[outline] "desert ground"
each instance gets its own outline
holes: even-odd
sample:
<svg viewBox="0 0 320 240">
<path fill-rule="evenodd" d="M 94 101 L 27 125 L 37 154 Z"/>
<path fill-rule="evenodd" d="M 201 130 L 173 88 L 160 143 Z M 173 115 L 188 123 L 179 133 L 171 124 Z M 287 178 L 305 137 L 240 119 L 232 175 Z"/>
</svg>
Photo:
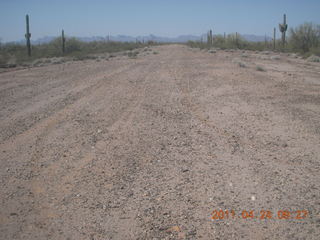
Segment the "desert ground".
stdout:
<svg viewBox="0 0 320 240">
<path fill-rule="evenodd" d="M 117 56 L 111 58 L 74 61 L 20 69 L 10 69 L 0 73 L 0 181 L 0 239 L 71 239 L 241 239 L 319 239 L 320 231 L 320 65 L 291 55 L 268 52 L 208 50 L 193 49 L 183 45 L 152 46 L 151 51 L 141 50 L 137 57 Z M 212 219 L 214 210 L 221 210 L 236 213 L 222 219 Z M 279 219 L 278 211 L 290 211 L 290 219 Z M 261 219 L 261 211 L 270 211 L 273 217 Z M 298 211 L 307 210 L 309 214 L 296 220 Z M 243 211 L 253 211 L 254 216 L 242 216 Z"/>
</svg>

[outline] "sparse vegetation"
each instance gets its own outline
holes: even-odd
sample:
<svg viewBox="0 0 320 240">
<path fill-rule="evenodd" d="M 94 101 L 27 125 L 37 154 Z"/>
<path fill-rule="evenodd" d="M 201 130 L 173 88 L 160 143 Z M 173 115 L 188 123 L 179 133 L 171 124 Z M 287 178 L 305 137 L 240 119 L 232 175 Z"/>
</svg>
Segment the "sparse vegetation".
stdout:
<svg viewBox="0 0 320 240">
<path fill-rule="evenodd" d="M 279 60 L 282 58 L 278 55 L 273 55 L 275 56 L 270 56 L 270 59 L 273 60 Z"/>
<path fill-rule="evenodd" d="M 251 42 L 247 41 L 238 34 L 234 33 L 236 34 L 230 34 L 225 37 L 225 39 L 223 35 L 216 35 L 213 37 L 212 44 L 211 46 L 204 42 L 198 41 L 191 41 L 187 42 L 187 45 L 193 48 L 208 49 L 213 48 L 211 47 L 222 49 L 222 50 L 239 49 L 247 50 L 260 51 L 271 50 L 272 46 L 272 44 L 271 43 L 259 42 Z M 279 42 L 278 45 L 279 47 Z"/>
<path fill-rule="evenodd" d="M 280 27 L 283 31 L 283 38 L 280 40 L 269 42 L 250 42 L 245 40 L 238 34 L 230 34 L 225 37 L 222 35 L 214 35 L 212 41 L 210 36 L 210 41 L 213 44 L 208 44 L 207 42 L 195 41 L 190 41 L 186 44 L 192 48 L 209 49 L 213 47 L 222 49 L 226 50 L 235 49 L 240 49 L 257 51 L 256 53 L 263 51 L 263 54 L 269 54 L 273 51 L 285 51 L 294 53 L 298 53 L 308 57 L 313 54 L 313 55 L 320 56 L 320 25 L 316 25 L 311 23 L 306 23 L 299 26 L 293 29 L 293 28 L 290 29 L 288 39 L 285 35 L 286 25 L 285 21 Z M 283 48 L 283 39 L 286 41 L 285 48 Z M 277 60 L 279 57 L 272 57 L 272 60 Z M 242 57 L 246 57 L 245 53 Z"/>
<path fill-rule="evenodd" d="M 256 66 L 256 70 L 258 71 L 265 72 L 266 70 L 261 66 Z"/>
<path fill-rule="evenodd" d="M 19 64 L 30 63 L 37 59 L 43 58 L 62 57 L 71 57 L 76 60 L 95 58 L 91 55 L 103 53 L 109 53 L 123 51 L 130 51 L 127 55 L 131 58 L 137 57 L 138 53 L 131 50 L 143 47 L 147 45 L 154 45 L 158 43 L 149 40 L 146 44 L 138 41 L 134 42 L 115 42 L 105 41 L 83 42 L 75 38 L 66 38 L 62 29 L 62 35 L 49 43 L 30 46 L 30 37 L 28 15 L 26 17 L 26 37 L 28 48 L 23 44 L 10 43 L 0 44 L 0 67 L 14 67 Z M 320 55 L 320 25 L 316 25 L 311 23 L 305 23 L 295 28 L 291 28 L 289 32 L 289 36 L 287 40 L 285 35 L 287 30 L 286 17 L 284 14 L 283 24 L 279 24 L 279 29 L 282 34 L 282 39 L 262 42 L 250 42 L 245 40 L 237 33 L 226 35 L 213 35 L 211 29 L 207 34 L 207 41 L 190 41 L 186 44 L 194 48 L 206 49 L 210 53 L 216 53 L 216 48 L 232 52 L 236 49 L 251 50 L 268 55 L 273 51 L 285 51 L 298 53 L 306 57 L 314 56 L 312 61 L 317 62 Z M 264 59 L 279 60 L 280 56 L 275 55 Z M 250 56 L 244 51 L 241 56 L 243 58 Z M 146 47 L 142 51 L 153 51 Z M 158 54 L 155 50 L 152 54 Z"/>
<path fill-rule="evenodd" d="M 320 57 L 313 55 L 310 56 L 310 58 L 309 56 L 307 60 L 310 62 L 320 62 Z"/>
<path fill-rule="evenodd" d="M 127 55 L 128 55 L 128 57 L 132 58 L 136 58 L 138 56 L 139 52 L 137 51 L 129 51 Z"/>
<path fill-rule="evenodd" d="M 293 51 L 308 55 L 309 56 L 313 54 L 320 56 L 320 25 L 315 25 L 311 23 L 306 23 L 299 26 L 294 29 L 290 29 L 290 31 L 289 48 Z"/>
<path fill-rule="evenodd" d="M 14 43 L 10 43 L 2 44 L 0 50 L 0 65 L 2 66 L 9 67 L 17 64 L 30 63 L 34 62 L 37 59 L 59 57 L 70 57 L 76 60 L 80 60 L 94 58 L 93 54 L 107 53 L 111 53 L 123 51 L 131 51 L 135 49 L 144 47 L 147 45 L 139 42 L 110 42 L 102 41 L 86 42 L 80 41 L 75 38 L 65 38 L 65 53 L 63 53 L 62 48 L 62 40 L 60 36 L 49 43 L 38 45 L 32 45 L 32 53 L 31 57 L 28 57 L 27 52 L 25 45 L 18 44 Z M 135 57 L 137 55 L 136 51 L 129 54 L 131 57 Z M 148 46 L 157 44 L 154 42 L 147 42 Z"/>
<path fill-rule="evenodd" d="M 245 68 L 246 67 L 247 67 L 245 63 L 243 62 L 238 62 L 239 67 Z"/>
<path fill-rule="evenodd" d="M 240 67 L 242 68 L 246 68 L 247 66 L 247 64 L 239 59 L 237 58 L 233 59 L 232 62 L 236 64 Z"/>
</svg>

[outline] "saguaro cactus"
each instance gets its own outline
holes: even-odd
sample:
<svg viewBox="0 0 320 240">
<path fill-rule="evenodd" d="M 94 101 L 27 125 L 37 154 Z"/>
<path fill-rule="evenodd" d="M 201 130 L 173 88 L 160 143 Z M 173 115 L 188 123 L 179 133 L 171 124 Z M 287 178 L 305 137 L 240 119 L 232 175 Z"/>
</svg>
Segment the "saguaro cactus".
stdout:
<svg viewBox="0 0 320 240">
<path fill-rule="evenodd" d="M 29 30 L 30 30 L 29 27 L 29 17 L 27 13 L 26 18 L 26 34 L 25 34 L 27 49 L 28 55 L 30 58 L 31 54 L 31 41 L 30 43 L 31 34 Z"/>
<path fill-rule="evenodd" d="M 66 39 L 64 34 L 64 30 L 62 30 L 62 34 L 61 38 L 62 42 L 62 53 L 65 53 L 65 43 Z"/>
<path fill-rule="evenodd" d="M 273 48 L 275 51 L 276 47 L 276 28 L 274 28 L 273 39 Z"/>
<path fill-rule="evenodd" d="M 235 43 L 237 48 L 239 48 L 238 36 L 238 32 L 236 32 L 235 39 Z"/>
<path fill-rule="evenodd" d="M 209 30 L 207 37 L 207 43 L 208 45 L 212 45 L 213 43 L 213 41 L 212 30 Z"/>
<path fill-rule="evenodd" d="M 286 14 L 284 14 L 284 16 L 283 23 L 281 24 L 279 24 L 279 29 L 282 34 L 282 46 L 284 49 L 285 45 L 285 41 L 286 33 L 288 25 L 286 23 Z"/>
</svg>

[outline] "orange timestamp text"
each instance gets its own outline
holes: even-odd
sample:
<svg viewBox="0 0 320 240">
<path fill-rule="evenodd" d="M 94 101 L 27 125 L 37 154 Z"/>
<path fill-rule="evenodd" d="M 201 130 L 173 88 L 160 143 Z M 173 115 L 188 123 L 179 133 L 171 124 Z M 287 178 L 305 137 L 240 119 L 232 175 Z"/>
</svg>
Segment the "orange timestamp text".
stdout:
<svg viewBox="0 0 320 240">
<path fill-rule="evenodd" d="M 258 219 L 262 220 L 267 219 L 276 219 L 287 220 L 292 219 L 301 220 L 306 219 L 309 215 L 309 214 L 308 210 L 299 210 L 293 211 L 283 210 L 279 210 L 275 212 L 268 210 L 262 210 L 258 211 L 250 210 L 245 210 L 238 212 L 234 210 L 214 210 L 211 215 L 211 219 L 213 220 L 234 219 Z"/>
</svg>

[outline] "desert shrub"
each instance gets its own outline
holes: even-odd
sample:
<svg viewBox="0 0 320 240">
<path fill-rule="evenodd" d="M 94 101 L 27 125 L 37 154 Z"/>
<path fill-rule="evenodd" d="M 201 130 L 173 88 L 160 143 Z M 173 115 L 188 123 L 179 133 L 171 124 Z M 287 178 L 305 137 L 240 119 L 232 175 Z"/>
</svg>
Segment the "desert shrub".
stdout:
<svg viewBox="0 0 320 240">
<path fill-rule="evenodd" d="M 279 60 L 282 58 L 278 55 L 273 55 L 275 56 L 270 56 L 270 59 L 273 60 Z"/>
<path fill-rule="evenodd" d="M 187 44 L 189 46 L 192 48 L 198 48 L 203 49 L 208 47 L 206 43 L 199 41 L 188 41 Z"/>
<path fill-rule="evenodd" d="M 267 55 L 268 55 L 272 52 L 268 51 L 263 51 L 262 54 Z"/>
<path fill-rule="evenodd" d="M 295 28 L 291 28 L 289 34 L 290 32 L 289 41 L 289 48 L 290 48 L 295 51 L 303 53 L 314 52 L 320 53 L 320 25 L 316 25 L 311 23 L 305 23 Z"/>
<path fill-rule="evenodd" d="M 311 47 L 307 55 L 311 56 L 312 55 L 320 56 L 320 46 L 316 47 Z"/>
<path fill-rule="evenodd" d="M 232 61 L 232 63 L 234 63 L 238 65 L 239 67 L 246 68 L 247 66 L 247 64 L 239 59 L 238 58 L 234 58 Z"/>
<path fill-rule="evenodd" d="M 26 48 L 24 44 L 11 43 L 1 44 L 0 53 L 0 65 L 4 66 L 14 59 L 17 64 L 22 64 L 27 62 L 31 63 L 35 63 L 36 65 L 43 64 L 39 62 L 35 62 L 36 59 L 47 58 L 60 57 L 65 56 L 73 58 L 74 60 L 95 59 L 93 55 L 103 53 L 112 53 L 122 51 L 131 51 L 135 49 L 145 47 L 146 45 L 139 42 L 108 42 L 104 41 L 84 42 L 79 40 L 75 38 L 66 38 L 66 51 L 63 55 L 62 50 L 61 36 L 48 43 L 37 45 L 32 44 L 32 56 L 28 58 Z M 148 42 L 149 45 L 155 45 L 155 42 Z"/>
<path fill-rule="evenodd" d="M 265 72 L 266 70 L 261 66 L 256 66 L 256 70 L 258 71 Z"/>
<path fill-rule="evenodd" d="M 294 52 L 301 53 L 307 57 L 313 54 L 319 56 L 320 56 L 320 25 L 316 25 L 311 23 L 305 23 L 293 29 L 290 29 L 286 47 L 285 49 L 282 49 L 281 39 L 276 40 L 276 51 L 282 50 L 280 51 Z M 256 51 L 264 51 L 264 54 L 270 54 L 270 51 L 273 50 L 273 44 L 269 42 L 259 41 L 261 42 L 249 42 L 242 38 L 238 33 L 236 38 L 236 34 L 228 34 L 225 38 L 221 35 L 215 35 L 213 38 L 213 44 L 209 46 L 206 42 L 194 41 L 189 41 L 187 45 L 194 48 L 207 49 L 212 47 L 219 48 L 224 50 L 233 49 L 242 49 Z"/>
<path fill-rule="evenodd" d="M 187 45 L 193 48 L 208 49 L 212 48 L 213 47 L 218 48 L 224 50 L 235 49 L 256 50 L 260 51 L 264 50 L 269 49 L 268 45 L 267 48 L 264 42 L 251 42 L 247 41 L 240 36 L 242 35 L 230 34 L 225 37 L 221 35 L 215 35 L 213 38 L 213 44 L 208 46 L 207 42 L 195 41 L 189 41 L 188 40 Z"/>
<path fill-rule="evenodd" d="M 8 61 L 14 56 L 18 63 L 21 59 L 28 59 L 27 54 L 26 56 L 27 52 L 26 47 L 22 45 L 14 43 L 6 43 L 8 44 L 3 44 L 0 50 L 0 61 L 2 65 L 8 64 Z"/>
<path fill-rule="evenodd" d="M 139 53 L 140 52 L 134 51 L 130 51 L 127 53 L 128 57 L 132 58 L 136 58 Z"/>
<path fill-rule="evenodd" d="M 320 57 L 318 56 L 312 55 L 306 59 L 310 62 L 320 62 Z"/>
<path fill-rule="evenodd" d="M 1 54 L 0 57 L 0 65 L 5 65 L 7 63 L 8 57 L 4 55 Z"/>
<path fill-rule="evenodd" d="M 85 48 L 85 44 L 81 44 L 83 43 L 81 42 L 75 38 L 71 38 L 66 40 L 66 53 L 79 52 L 80 52 L 82 48 L 83 49 Z M 92 46 L 94 49 L 95 44 L 93 42 Z"/>
<path fill-rule="evenodd" d="M 238 62 L 239 67 L 246 68 L 247 67 L 245 63 L 243 62 Z"/>
</svg>

